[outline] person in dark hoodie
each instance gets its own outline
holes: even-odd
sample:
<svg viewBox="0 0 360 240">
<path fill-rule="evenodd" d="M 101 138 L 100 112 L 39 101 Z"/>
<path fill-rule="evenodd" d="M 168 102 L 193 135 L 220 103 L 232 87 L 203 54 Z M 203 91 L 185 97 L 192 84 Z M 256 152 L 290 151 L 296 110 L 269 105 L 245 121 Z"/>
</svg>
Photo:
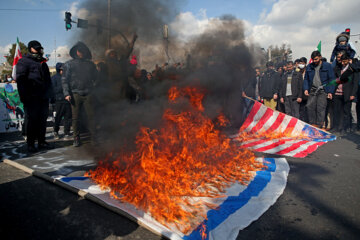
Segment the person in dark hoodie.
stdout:
<svg viewBox="0 0 360 240">
<path fill-rule="evenodd" d="M 16 71 L 17 85 L 21 102 L 23 103 L 27 122 L 26 126 L 27 142 L 27 150 L 30 152 L 35 152 L 39 149 L 48 149 L 53 147 L 45 141 L 46 128 L 46 124 L 49 108 L 49 100 L 52 94 L 51 78 L 48 66 L 44 57 L 43 59 L 43 48 L 39 42 L 35 40 L 28 42 L 28 53 L 18 61 Z M 38 140 L 38 148 L 35 147 L 35 141 Z"/>
<path fill-rule="evenodd" d="M 264 101 L 264 105 L 271 108 L 275 110 L 277 103 L 279 88 L 281 82 L 280 78 L 280 74 L 274 70 L 274 66 L 273 62 L 267 62 L 266 65 L 267 69 L 262 77 L 260 81 L 260 96 Z"/>
<path fill-rule="evenodd" d="M 76 147 L 80 146 L 80 125 L 79 118 L 82 107 L 84 107 L 88 120 L 88 128 L 91 134 L 93 144 L 95 139 L 93 115 L 93 103 L 91 94 L 97 77 L 97 70 L 95 64 L 91 61 L 92 55 L 88 47 L 84 43 L 79 41 L 70 50 L 70 56 L 74 59 L 67 61 L 64 65 L 64 72 L 62 76 L 62 86 L 65 99 L 71 103 L 72 113 L 72 123 L 74 139 L 73 145 Z"/>
<path fill-rule="evenodd" d="M 71 106 L 69 102 L 70 101 L 65 100 L 65 97 L 63 92 L 62 83 L 61 77 L 63 73 L 63 63 L 57 63 L 56 65 L 56 69 L 57 73 L 51 78 L 54 93 L 55 103 L 55 108 L 56 116 L 55 114 L 54 133 L 54 137 L 55 139 L 59 139 L 59 135 L 58 130 L 59 132 L 60 124 L 63 117 L 64 119 L 64 128 L 65 140 L 69 140 L 70 136 L 71 118 Z"/>
<path fill-rule="evenodd" d="M 331 59 L 330 57 L 330 62 L 331 62 L 333 67 L 335 67 L 337 61 L 335 57 L 336 57 L 338 52 L 343 51 L 352 59 L 355 56 L 356 52 L 351 46 L 349 42 L 350 38 L 350 37 L 349 33 L 343 32 L 337 36 L 335 46 L 332 52 Z"/>
</svg>

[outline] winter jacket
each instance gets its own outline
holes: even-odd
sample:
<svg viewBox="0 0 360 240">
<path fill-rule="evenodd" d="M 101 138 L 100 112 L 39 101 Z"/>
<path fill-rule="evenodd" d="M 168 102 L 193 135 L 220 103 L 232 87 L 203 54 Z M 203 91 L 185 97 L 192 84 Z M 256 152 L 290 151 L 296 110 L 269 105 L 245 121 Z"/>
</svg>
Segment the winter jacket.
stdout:
<svg viewBox="0 0 360 240">
<path fill-rule="evenodd" d="M 291 87 L 291 91 L 292 95 L 291 96 L 296 99 L 297 98 L 302 98 L 302 88 L 303 82 L 302 73 L 295 70 L 294 70 L 292 74 Z M 280 98 L 285 98 L 286 96 L 287 84 L 287 80 L 288 72 L 284 73 L 281 81 L 281 85 L 280 92 L 279 91 Z"/>
<path fill-rule="evenodd" d="M 270 69 L 266 71 L 260 80 L 260 88 L 259 90 L 261 98 L 266 98 L 270 99 L 273 98 L 273 95 L 278 93 L 279 91 L 281 81 L 279 73 L 272 69 Z"/>
<path fill-rule="evenodd" d="M 246 96 L 250 97 L 254 99 L 255 99 L 256 95 L 255 97 L 256 90 L 257 78 L 256 76 L 253 76 L 249 78 L 250 80 L 248 82 L 247 81 L 243 90 L 245 92 Z"/>
<path fill-rule="evenodd" d="M 26 54 L 24 57 L 19 60 L 16 66 L 16 75 L 17 85 L 19 93 L 20 99 L 23 103 L 25 103 L 32 99 L 45 100 L 49 100 L 52 95 L 52 90 L 50 74 L 48 66 L 44 58 L 38 59 L 34 57 L 30 54 Z"/>
<path fill-rule="evenodd" d="M 90 94 L 94 86 L 94 84 L 98 75 L 97 70 L 95 64 L 91 60 L 92 56 L 90 50 L 83 42 L 79 42 L 75 45 L 74 45 L 70 51 L 70 55 L 73 59 L 66 62 L 63 67 L 62 83 L 63 91 L 65 97 L 70 95 L 74 93 L 84 96 Z M 76 53 L 79 48 L 83 54 L 83 58 L 79 58 Z"/>
<path fill-rule="evenodd" d="M 322 62 L 322 64 L 319 71 L 320 71 L 320 76 L 321 84 L 324 85 L 335 79 L 335 76 L 331 65 L 327 62 Z M 312 63 L 307 66 L 304 79 L 303 86 L 303 91 L 308 90 L 310 93 L 310 90 L 313 84 L 313 79 L 315 75 L 315 67 L 314 63 Z M 335 88 L 331 85 L 327 86 L 323 86 L 326 93 L 334 93 Z"/>
<path fill-rule="evenodd" d="M 359 73 L 354 71 L 354 70 L 351 65 L 347 71 L 341 75 L 341 66 L 338 65 L 334 68 L 335 76 L 343 81 L 347 81 L 342 85 L 343 87 L 343 91 L 344 101 L 350 101 L 350 96 L 356 96 L 357 94 L 359 78 Z M 347 76 L 345 80 L 344 78 L 345 74 Z M 338 86 L 337 84 L 337 86 L 336 89 Z"/>
<path fill-rule="evenodd" d="M 54 95 L 55 101 L 58 102 L 62 101 L 66 101 L 65 98 L 63 91 L 62 84 L 61 76 L 60 71 L 63 65 L 63 63 L 57 63 L 56 65 L 56 69 L 57 73 L 51 78 Z"/>
<path fill-rule="evenodd" d="M 348 54 L 350 58 L 354 58 L 354 57 L 356 53 L 354 49 L 353 50 L 351 46 L 349 43 L 349 36 L 346 34 L 342 34 L 344 33 L 340 34 L 339 34 L 336 39 L 336 43 L 331 55 L 330 62 L 333 62 L 338 52 L 342 51 L 343 50 Z M 340 37 L 344 37 L 348 40 L 347 41 L 345 45 L 340 45 L 339 38 Z"/>
</svg>

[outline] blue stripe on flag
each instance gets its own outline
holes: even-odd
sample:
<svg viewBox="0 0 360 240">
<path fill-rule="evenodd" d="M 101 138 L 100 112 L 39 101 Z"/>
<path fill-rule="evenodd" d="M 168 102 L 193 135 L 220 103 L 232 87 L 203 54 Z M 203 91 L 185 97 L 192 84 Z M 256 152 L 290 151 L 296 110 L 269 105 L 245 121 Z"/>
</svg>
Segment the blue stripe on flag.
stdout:
<svg viewBox="0 0 360 240">
<path fill-rule="evenodd" d="M 255 103 L 255 101 L 254 100 L 243 97 L 242 99 L 243 101 L 244 107 L 242 109 L 242 114 L 243 122 L 244 122 L 251 111 L 252 108 Z"/>
<path fill-rule="evenodd" d="M 325 142 L 332 141 L 336 139 L 336 136 L 317 129 L 313 127 L 310 125 L 306 124 L 302 130 L 302 133 L 304 133 L 310 137 L 311 139 L 311 141 L 320 142 Z"/>
<path fill-rule="evenodd" d="M 198 228 L 191 233 L 190 235 L 184 236 L 184 239 L 190 240 L 197 239 L 201 240 L 200 227 L 203 223 L 206 227 L 207 237 L 209 232 L 214 229 L 218 226 L 223 222 L 232 214 L 248 203 L 252 197 L 258 196 L 263 189 L 267 186 L 271 179 L 271 172 L 275 172 L 276 166 L 274 158 L 265 158 L 264 161 L 265 164 L 268 168 L 264 170 L 256 172 L 256 175 L 253 181 L 249 184 L 245 190 L 241 192 L 238 196 L 230 196 L 220 205 L 218 209 L 214 210 L 210 210 L 207 214 L 208 220 L 204 220 L 202 224 L 200 224 Z"/>
<path fill-rule="evenodd" d="M 80 180 L 82 181 L 88 179 L 88 177 L 66 177 L 59 179 L 64 182 L 69 182 L 75 180 Z"/>
</svg>

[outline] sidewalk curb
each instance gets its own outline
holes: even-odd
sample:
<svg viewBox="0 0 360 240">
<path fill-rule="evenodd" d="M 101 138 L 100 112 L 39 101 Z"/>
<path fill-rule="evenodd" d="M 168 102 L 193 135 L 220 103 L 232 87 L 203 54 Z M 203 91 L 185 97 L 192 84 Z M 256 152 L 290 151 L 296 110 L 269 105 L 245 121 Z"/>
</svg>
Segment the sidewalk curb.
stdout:
<svg viewBox="0 0 360 240">
<path fill-rule="evenodd" d="M 58 179 L 53 178 L 43 173 L 32 169 L 16 162 L 8 159 L 4 159 L 3 162 L 13 167 L 23 171 L 31 175 L 47 181 L 50 182 L 67 190 L 78 195 L 79 196 L 105 208 L 134 222 L 146 229 L 159 236 L 163 239 L 169 239 L 169 238 L 160 233 L 155 231 L 147 226 L 131 215 L 125 212 L 120 209 L 110 205 L 103 201 L 97 198 L 93 195 L 82 190 L 79 190 L 58 180 Z"/>
</svg>

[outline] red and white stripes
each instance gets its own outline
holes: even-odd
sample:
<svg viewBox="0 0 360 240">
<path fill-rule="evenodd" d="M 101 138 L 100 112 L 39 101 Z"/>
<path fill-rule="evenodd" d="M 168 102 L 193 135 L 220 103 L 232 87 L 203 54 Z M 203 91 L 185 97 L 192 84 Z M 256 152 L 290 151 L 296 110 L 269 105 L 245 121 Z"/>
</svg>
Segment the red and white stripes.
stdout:
<svg viewBox="0 0 360 240">
<path fill-rule="evenodd" d="M 298 119 L 279 112 L 275 111 L 256 101 L 255 101 L 251 110 L 240 130 L 240 137 L 235 137 L 234 140 L 239 141 L 246 139 L 246 141 L 240 143 L 241 148 L 248 148 L 258 152 L 296 157 L 304 157 L 314 151 L 320 146 L 333 139 L 327 138 L 322 139 L 317 136 L 309 134 L 309 131 L 304 131 L 304 129 L 310 129 L 314 132 L 319 132 L 320 130 L 313 127 Z M 324 132 L 323 131 L 323 135 L 330 135 Z"/>
</svg>

